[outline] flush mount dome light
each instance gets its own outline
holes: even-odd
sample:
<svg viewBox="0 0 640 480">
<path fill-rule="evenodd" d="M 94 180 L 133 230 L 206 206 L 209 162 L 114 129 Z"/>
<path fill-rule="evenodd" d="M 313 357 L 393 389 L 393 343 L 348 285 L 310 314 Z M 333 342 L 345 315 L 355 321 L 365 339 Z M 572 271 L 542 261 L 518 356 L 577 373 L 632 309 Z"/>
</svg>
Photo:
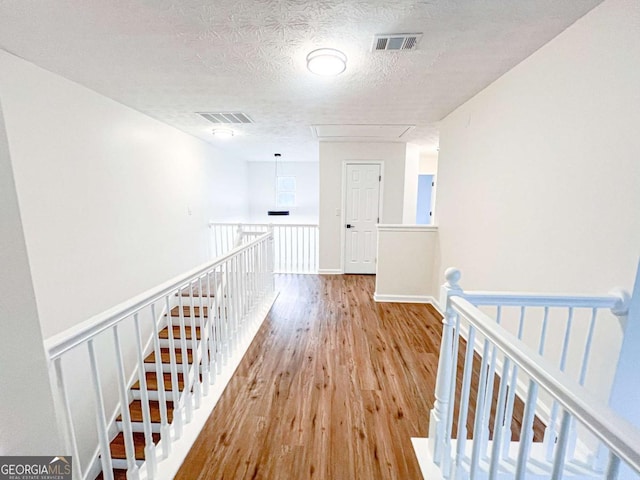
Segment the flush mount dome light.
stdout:
<svg viewBox="0 0 640 480">
<path fill-rule="evenodd" d="M 234 136 L 234 131 L 230 129 L 222 128 L 217 128 L 212 130 L 212 132 L 215 137 L 222 139 L 226 139 L 230 138 Z"/>
<path fill-rule="evenodd" d="M 345 71 L 346 67 L 347 58 L 345 54 L 338 50 L 330 48 L 321 48 L 310 52 L 307 56 L 307 68 L 314 74 L 325 76 L 332 76 L 337 75 Z"/>
</svg>

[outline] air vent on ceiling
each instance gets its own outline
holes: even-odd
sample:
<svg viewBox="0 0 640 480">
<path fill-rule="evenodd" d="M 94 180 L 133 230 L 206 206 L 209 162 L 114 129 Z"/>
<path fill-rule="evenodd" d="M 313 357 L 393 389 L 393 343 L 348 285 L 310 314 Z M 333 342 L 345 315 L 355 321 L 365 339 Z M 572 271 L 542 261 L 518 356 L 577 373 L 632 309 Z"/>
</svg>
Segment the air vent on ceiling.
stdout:
<svg viewBox="0 0 640 480">
<path fill-rule="evenodd" d="M 247 114 L 239 112 L 197 112 L 197 114 L 201 116 L 207 120 L 215 124 L 249 124 L 254 122 L 251 119 Z"/>
<path fill-rule="evenodd" d="M 415 50 L 419 42 L 422 37 L 422 33 L 416 33 L 412 34 L 379 34 L 374 36 L 372 51 L 390 51 L 411 50 Z"/>
</svg>

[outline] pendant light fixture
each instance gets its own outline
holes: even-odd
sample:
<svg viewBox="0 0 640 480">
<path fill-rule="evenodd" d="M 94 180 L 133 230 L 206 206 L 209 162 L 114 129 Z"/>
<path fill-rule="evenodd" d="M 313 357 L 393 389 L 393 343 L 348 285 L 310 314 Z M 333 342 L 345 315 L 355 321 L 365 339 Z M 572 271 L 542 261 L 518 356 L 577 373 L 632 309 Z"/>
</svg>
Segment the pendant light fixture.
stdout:
<svg viewBox="0 0 640 480">
<path fill-rule="evenodd" d="M 275 163 L 275 168 L 274 189 L 275 205 L 275 209 L 271 210 L 268 210 L 267 215 L 270 216 L 287 216 L 290 214 L 289 210 L 278 209 L 278 161 L 282 155 L 279 153 L 274 153 Z"/>
</svg>

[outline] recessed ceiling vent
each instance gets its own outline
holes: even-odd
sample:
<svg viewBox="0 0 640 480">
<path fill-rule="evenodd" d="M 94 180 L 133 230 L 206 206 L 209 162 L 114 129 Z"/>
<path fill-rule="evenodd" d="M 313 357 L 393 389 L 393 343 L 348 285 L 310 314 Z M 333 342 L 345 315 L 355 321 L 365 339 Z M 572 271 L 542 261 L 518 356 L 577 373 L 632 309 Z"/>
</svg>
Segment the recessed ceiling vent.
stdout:
<svg viewBox="0 0 640 480">
<path fill-rule="evenodd" d="M 374 36 L 372 51 L 390 51 L 411 50 L 415 50 L 423 34 L 419 33 L 414 33 L 412 34 L 379 34 Z"/>
<path fill-rule="evenodd" d="M 239 112 L 198 112 L 196 113 L 212 123 L 217 124 L 249 124 L 253 123 L 250 117 L 246 114 Z"/>
</svg>

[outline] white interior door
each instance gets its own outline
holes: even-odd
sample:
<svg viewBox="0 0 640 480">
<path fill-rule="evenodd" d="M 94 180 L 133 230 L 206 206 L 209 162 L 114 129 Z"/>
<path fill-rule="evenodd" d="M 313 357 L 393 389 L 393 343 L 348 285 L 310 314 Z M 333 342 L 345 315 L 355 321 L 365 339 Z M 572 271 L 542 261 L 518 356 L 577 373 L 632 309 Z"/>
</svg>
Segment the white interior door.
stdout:
<svg viewBox="0 0 640 480">
<path fill-rule="evenodd" d="M 346 164 L 345 219 L 345 256 L 344 273 L 372 274 L 376 272 L 377 237 L 376 226 L 378 222 L 380 186 L 380 164 Z"/>
</svg>

